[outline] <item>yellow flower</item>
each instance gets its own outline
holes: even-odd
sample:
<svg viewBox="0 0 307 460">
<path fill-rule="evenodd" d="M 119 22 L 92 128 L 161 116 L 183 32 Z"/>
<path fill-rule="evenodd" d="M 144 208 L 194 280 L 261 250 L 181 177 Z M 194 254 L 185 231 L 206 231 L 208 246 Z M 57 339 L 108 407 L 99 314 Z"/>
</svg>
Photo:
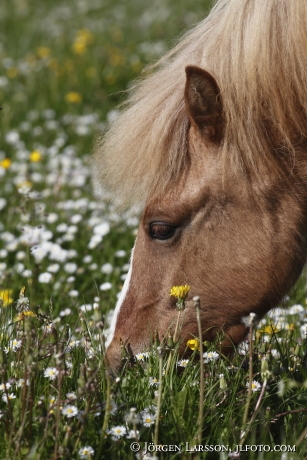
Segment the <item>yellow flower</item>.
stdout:
<svg viewBox="0 0 307 460">
<path fill-rule="evenodd" d="M 5 169 L 8 169 L 11 165 L 12 161 L 10 159 L 6 158 L 4 159 L 0 162 L 0 166 Z"/>
<path fill-rule="evenodd" d="M 31 152 L 30 157 L 30 161 L 33 162 L 37 162 L 41 161 L 41 158 L 42 156 L 40 152 L 36 150 L 35 150 Z"/>
<path fill-rule="evenodd" d="M 171 288 L 170 295 L 175 297 L 179 300 L 180 299 L 185 299 L 187 296 L 190 290 L 190 286 L 186 285 L 182 286 L 174 286 Z"/>
<path fill-rule="evenodd" d="M 23 320 L 28 317 L 37 317 L 37 316 L 34 312 L 30 311 L 23 311 L 14 317 L 14 322 L 18 322 Z"/>
<path fill-rule="evenodd" d="M 16 77 L 18 73 L 18 71 L 16 67 L 12 67 L 8 68 L 6 72 L 8 77 L 11 79 L 16 78 Z"/>
<path fill-rule="evenodd" d="M 39 58 L 46 58 L 50 56 L 51 52 L 50 48 L 43 46 L 41 46 L 36 49 L 36 52 Z"/>
<path fill-rule="evenodd" d="M 188 339 L 187 346 L 192 350 L 200 350 L 200 344 L 198 339 L 190 339 L 189 341 Z"/>
<path fill-rule="evenodd" d="M 85 53 L 86 49 L 86 44 L 80 41 L 75 41 L 72 46 L 72 50 L 75 54 L 80 55 Z"/>
<path fill-rule="evenodd" d="M 0 290 L 0 302 L 1 306 L 6 307 L 11 303 L 12 303 L 13 299 L 10 297 L 13 291 L 14 290 L 8 289 L 4 289 L 6 290 Z"/>
<path fill-rule="evenodd" d="M 72 50 L 74 54 L 80 55 L 84 54 L 88 45 L 94 41 L 94 35 L 87 29 L 80 29 L 82 30 L 78 31 L 77 36 L 72 46 Z"/>
<path fill-rule="evenodd" d="M 80 93 L 76 92 L 70 92 L 66 94 L 65 98 L 66 102 L 71 103 L 80 103 L 82 99 Z"/>
<path fill-rule="evenodd" d="M 270 335 L 274 334 L 280 331 L 281 330 L 272 324 L 271 324 L 267 326 L 266 326 L 259 331 L 259 332 L 263 332 L 266 333 Z"/>
</svg>

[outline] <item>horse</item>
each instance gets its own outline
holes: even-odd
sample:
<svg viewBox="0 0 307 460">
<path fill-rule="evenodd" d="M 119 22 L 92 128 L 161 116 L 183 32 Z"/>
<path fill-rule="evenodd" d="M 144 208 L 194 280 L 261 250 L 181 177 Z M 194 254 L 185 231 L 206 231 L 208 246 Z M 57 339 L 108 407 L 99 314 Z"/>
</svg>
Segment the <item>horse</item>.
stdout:
<svg viewBox="0 0 307 460">
<path fill-rule="evenodd" d="M 127 276 L 114 313 L 107 342 L 107 357 L 113 370 L 120 366 L 122 345 L 127 345 L 134 355 L 145 350 L 155 333 L 164 338 L 177 319 L 176 299 L 169 294 L 173 285 L 190 285 L 190 291 L 185 301 L 180 334 L 181 352 L 185 349 L 187 340 L 199 336 L 192 297 L 199 296 L 203 340 L 212 341 L 223 330 L 222 349 L 238 345 L 247 335 L 247 325 L 241 320 L 252 312 L 259 318 L 278 305 L 299 277 L 306 259 L 307 245 L 307 2 L 300 0 L 218 0 L 207 17 L 182 37 L 172 49 L 155 64 L 133 86 L 119 116 L 97 142 L 93 158 L 94 182 L 108 189 L 122 210 L 135 205 L 141 206 L 141 218 Z"/>
</svg>

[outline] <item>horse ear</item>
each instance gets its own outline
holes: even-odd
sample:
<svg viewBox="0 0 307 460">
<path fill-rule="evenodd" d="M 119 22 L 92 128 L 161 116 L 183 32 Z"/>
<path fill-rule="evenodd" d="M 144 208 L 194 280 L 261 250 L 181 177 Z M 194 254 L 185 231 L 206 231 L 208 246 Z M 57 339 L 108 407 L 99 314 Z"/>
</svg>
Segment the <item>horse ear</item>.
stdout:
<svg viewBox="0 0 307 460">
<path fill-rule="evenodd" d="M 186 72 L 185 101 L 187 110 L 191 123 L 199 129 L 203 136 L 214 142 L 220 142 L 223 135 L 222 108 L 222 104 L 219 87 L 213 76 L 203 69 L 195 66 L 189 66 L 185 68 Z"/>
</svg>

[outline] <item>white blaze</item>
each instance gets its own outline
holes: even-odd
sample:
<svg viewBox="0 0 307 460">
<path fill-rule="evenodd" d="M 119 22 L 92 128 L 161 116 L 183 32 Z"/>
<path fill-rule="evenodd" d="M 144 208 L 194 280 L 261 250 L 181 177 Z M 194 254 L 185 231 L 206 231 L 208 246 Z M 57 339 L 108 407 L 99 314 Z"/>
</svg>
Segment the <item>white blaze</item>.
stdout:
<svg viewBox="0 0 307 460">
<path fill-rule="evenodd" d="M 106 347 L 108 347 L 112 341 L 114 336 L 117 322 L 118 315 L 127 293 L 129 288 L 131 276 L 132 274 L 132 267 L 133 257 L 134 247 L 131 252 L 130 265 L 123 287 L 117 302 L 116 305 L 112 319 L 108 335 L 106 341 Z"/>
</svg>

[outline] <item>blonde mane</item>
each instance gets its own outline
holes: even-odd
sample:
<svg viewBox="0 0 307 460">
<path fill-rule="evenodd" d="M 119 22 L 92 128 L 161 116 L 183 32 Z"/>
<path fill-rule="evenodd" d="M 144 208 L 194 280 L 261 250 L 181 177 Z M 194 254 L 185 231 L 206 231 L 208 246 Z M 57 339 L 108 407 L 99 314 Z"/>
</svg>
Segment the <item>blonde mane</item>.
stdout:
<svg viewBox="0 0 307 460">
<path fill-rule="evenodd" d="M 94 156 L 94 180 L 110 190 L 124 204 L 143 204 L 153 190 L 162 190 L 172 181 L 177 181 L 186 163 L 188 121 L 184 104 L 185 70 L 186 65 L 196 65 L 205 69 L 215 77 L 221 90 L 225 120 L 225 135 L 222 146 L 225 162 L 236 171 L 257 171 L 259 164 L 271 165 L 278 160 L 279 151 L 286 152 L 293 159 L 297 147 L 307 136 L 307 2 L 303 0 L 219 0 L 206 18 L 183 37 L 173 49 L 154 66 L 152 74 L 137 82 L 132 89 L 125 108 L 97 144 Z"/>
</svg>

